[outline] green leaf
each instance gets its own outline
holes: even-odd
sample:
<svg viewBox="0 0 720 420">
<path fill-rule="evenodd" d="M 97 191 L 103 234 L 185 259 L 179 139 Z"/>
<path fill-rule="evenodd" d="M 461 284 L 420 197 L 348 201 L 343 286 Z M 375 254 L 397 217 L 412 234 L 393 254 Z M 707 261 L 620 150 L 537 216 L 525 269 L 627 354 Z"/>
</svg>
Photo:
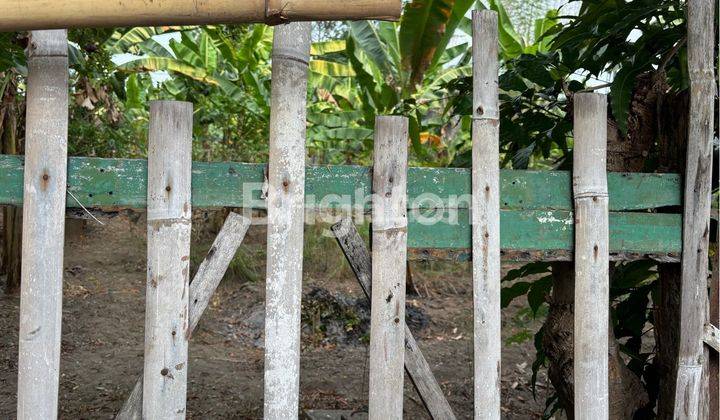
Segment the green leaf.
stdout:
<svg viewBox="0 0 720 420">
<path fill-rule="evenodd" d="M 322 75 L 333 77 L 351 77 L 355 76 L 355 72 L 351 66 L 347 64 L 322 60 L 310 60 L 309 67 L 312 72 Z"/>
<path fill-rule="evenodd" d="M 177 58 L 190 65 L 196 67 L 204 67 L 203 61 L 199 54 L 193 49 L 189 47 L 183 42 L 179 42 L 174 39 L 170 39 L 169 45 L 172 50 Z"/>
<path fill-rule="evenodd" d="M 207 33 L 203 32 L 200 37 L 200 43 L 199 48 L 201 57 L 203 61 L 203 64 L 208 73 L 214 74 L 217 68 L 218 61 L 218 57 L 217 50 L 214 45 L 211 39 Z"/>
<path fill-rule="evenodd" d="M 641 65 L 635 65 L 634 62 L 626 62 L 616 74 L 611 86 L 610 97 L 613 115 L 618 127 L 623 135 L 627 134 L 630 105 L 636 77 L 646 69 L 645 62 Z"/>
<path fill-rule="evenodd" d="M 521 36 L 515 31 L 514 26 L 501 1 L 491 0 L 489 2 L 490 9 L 496 11 L 498 14 L 498 33 L 501 50 L 505 59 L 517 57 L 525 52 L 525 44 Z"/>
<path fill-rule="evenodd" d="M 548 275 L 533 282 L 528 292 L 528 297 L 527 295 L 528 303 L 535 317 L 540 307 L 546 300 L 546 296 L 550 291 L 552 287 L 552 276 Z"/>
<path fill-rule="evenodd" d="M 150 56 L 166 57 L 170 58 L 174 58 L 174 54 L 164 46 L 155 40 L 151 38 L 140 44 L 140 48 L 143 53 Z"/>
<path fill-rule="evenodd" d="M 446 25 L 445 31 L 439 42 L 431 64 L 428 71 L 430 71 L 444 60 L 441 59 L 446 51 L 447 46 L 455 34 L 456 30 L 475 0 L 455 0 L 451 15 Z M 451 54 L 450 61 L 454 58 Z M 466 45 L 465 50 L 467 51 L 468 47 Z"/>
<path fill-rule="evenodd" d="M 534 262 L 526 264 L 519 268 L 511 270 L 503 277 L 502 282 L 507 282 L 526 277 L 531 275 L 549 272 L 550 270 L 550 262 Z"/>
<path fill-rule="evenodd" d="M 446 31 L 447 25 L 451 18 L 455 0 L 414 0 L 405 5 L 401 20 L 399 38 L 403 69 L 411 74 L 407 86 L 410 92 L 414 92 L 416 88 L 422 81 L 426 72 L 433 60 Z"/>
<path fill-rule="evenodd" d="M 142 72 L 165 71 L 177 73 L 194 80 L 218 87 L 233 100 L 238 100 L 243 97 L 242 92 L 234 83 L 222 77 L 209 75 L 204 68 L 193 66 L 176 59 L 161 57 L 145 57 L 122 64 L 117 68 L 123 71 L 134 72 Z"/>
<path fill-rule="evenodd" d="M 127 108 L 134 109 L 142 109 L 143 107 L 142 96 L 141 92 L 142 92 L 138 78 L 138 74 L 132 73 L 126 80 L 126 100 L 125 104 Z"/>
<path fill-rule="evenodd" d="M 532 284 L 531 282 L 518 281 L 511 286 L 502 288 L 501 291 L 501 308 L 505 308 L 509 306 L 512 301 L 516 298 L 521 296 L 527 293 L 530 288 Z"/>
<path fill-rule="evenodd" d="M 382 73 L 389 74 L 394 73 L 386 48 L 381 41 L 377 26 L 368 21 L 355 21 L 349 23 L 349 33 L 353 38 L 358 49 L 363 51 L 373 62 Z"/>
<path fill-rule="evenodd" d="M 333 40 L 321 42 L 316 42 L 311 45 L 311 55 L 316 56 L 345 51 L 346 47 L 346 42 L 343 38 L 343 40 Z"/>
</svg>

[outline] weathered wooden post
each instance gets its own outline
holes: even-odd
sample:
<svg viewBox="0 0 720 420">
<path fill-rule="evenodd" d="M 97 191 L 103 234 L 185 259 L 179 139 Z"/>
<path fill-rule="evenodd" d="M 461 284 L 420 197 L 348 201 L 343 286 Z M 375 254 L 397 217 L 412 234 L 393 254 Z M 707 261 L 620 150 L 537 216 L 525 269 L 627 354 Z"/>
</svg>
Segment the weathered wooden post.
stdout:
<svg viewBox="0 0 720 420">
<path fill-rule="evenodd" d="M 473 15 L 473 111 L 472 138 L 472 249 L 474 320 L 474 406 L 476 419 L 500 419 L 501 327 L 500 216 L 499 146 L 498 39 L 498 21 L 496 12 L 474 10 Z"/>
<path fill-rule="evenodd" d="M 307 79 L 311 37 L 311 23 L 293 23 L 275 27 L 272 61 L 270 144 L 267 205 L 268 211 L 266 299 L 265 336 L 264 419 L 281 419 L 298 418 L 299 397 L 300 343 L 304 214 L 306 118 Z"/>
<path fill-rule="evenodd" d="M 148 147 L 147 226 L 147 276 L 146 299 L 145 342 L 143 385 L 143 418 L 184 418 L 186 407 L 188 341 L 189 267 L 191 225 L 191 164 L 193 109 L 192 103 L 172 101 L 155 101 L 150 103 L 150 119 Z"/>
<path fill-rule="evenodd" d="M 607 419 L 609 415 L 608 386 L 608 344 L 607 335 L 609 319 L 608 307 L 609 299 L 609 223 L 606 163 L 607 155 L 607 100 L 605 95 L 594 93 L 578 93 L 574 98 L 573 188 L 575 211 L 575 299 L 574 322 L 574 410 L 576 419 Z"/>
<path fill-rule="evenodd" d="M 407 155 L 408 123 L 407 118 L 394 116 L 376 116 L 374 138 L 372 196 L 372 274 L 369 373 L 369 416 L 370 420 L 391 419 L 402 419 L 403 412 L 404 346 L 405 294 L 407 247 Z"/>
<path fill-rule="evenodd" d="M 706 309 L 708 277 L 708 255 L 711 199 L 714 117 L 714 100 L 716 93 L 714 73 L 715 29 L 715 0 L 689 0 L 687 16 L 688 38 L 688 65 L 690 80 L 690 106 L 683 215 L 683 242 L 681 279 L 680 326 L 675 404 L 674 408 L 675 418 L 700 418 L 702 411 L 700 404 L 700 393 L 707 389 L 707 378 L 703 374 L 703 329 L 706 317 Z"/>
<path fill-rule="evenodd" d="M 405 323 L 405 352 L 404 363 L 406 371 L 421 398 L 423 403 L 431 417 L 436 420 L 452 420 L 456 418 L 451 408 L 408 326 Z M 353 223 L 351 218 L 345 218 L 335 224 L 331 228 L 365 295 L 369 300 L 371 297 L 371 285 L 372 273 L 371 254 Z"/>
<path fill-rule="evenodd" d="M 31 31 L 28 49 L 27 107 L 26 116 L 26 152 L 24 178 L 21 293 L 19 335 L 18 385 L 17 419 L 57 419 L 60 359 L 66 185 L 68 112 L 68 49 L 66 30 Z"/>
<path fill-rule="evenodd" d="M 191 335 L 198 323 L 212 296 L 223 277 L 238 248 L 242 242 L 250 225 L 250 220 L 236 213 L 231 212 L 228 216 L 205 258 L 199 267 L 190 285 L 189 328 L 187 334 Z M 142 416 L 143 377 L 141 374 L 130 395 L 116 417 L 117 420 L 140 420 Z"/>
</svg>

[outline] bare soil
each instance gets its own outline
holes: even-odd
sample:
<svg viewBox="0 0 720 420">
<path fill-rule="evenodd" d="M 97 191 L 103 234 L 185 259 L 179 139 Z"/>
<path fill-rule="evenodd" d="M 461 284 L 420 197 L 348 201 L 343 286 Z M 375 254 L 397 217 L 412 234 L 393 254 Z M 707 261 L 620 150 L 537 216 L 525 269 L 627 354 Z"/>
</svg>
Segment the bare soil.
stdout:
<svg viewBox="0 0 720 420">
<path fill-rule="evenodd" d="M 141 214 L 133 214 L 104 219 L 106 225 L 69 219 L 66 238 L 60 401 L 61 418 L 77 419 L 112 418 L 126 398 L 142 368 L 145 277 L 145 221 Z M 254 225 L 194 334 L 190 346 L 188 401 L 188 418 L 262 418 L 263 374 L 263 350 L 262 346 L 265 249 L 265 229 Z M 306 248 L 304 290 L 306 301 L 316 303 L 329 296 L 333 307 L 341 307 L 338 323 L 318 306 L 305 307 L 301 369 L 301 409 L 366 410 L 368 346 L 361 291 L 333 239 L 321 236 L 321 228 L 313 227 L 306 232 Z M 412 326 L 422 349 L 458 418 L 472 418 L 472 290 L 469 264 L 415 262 L 411 265 L 417 295 L 408 295 L 408 304 L 417 319 Z M 550 389 L 544 370 L 540 372 L 535 399 L 530 386 L 531 366 L 536 354 L 531 338 L 541 324 L 527 315 L 525 302 L 516 302 L 503 312 L 502 408 L 505 419 L 541 418 Z M 0 295 L 0 418 L 15 417 L 19 297 Z M 213 240 L 212 216 L 205 223 L 197 222 L 192 261 L 197 265 Z M 405 380 L 405 418 L 429 418 L 410 382 Z M 524 335 L 530 339 L 511 345 Z"/>
</svg>

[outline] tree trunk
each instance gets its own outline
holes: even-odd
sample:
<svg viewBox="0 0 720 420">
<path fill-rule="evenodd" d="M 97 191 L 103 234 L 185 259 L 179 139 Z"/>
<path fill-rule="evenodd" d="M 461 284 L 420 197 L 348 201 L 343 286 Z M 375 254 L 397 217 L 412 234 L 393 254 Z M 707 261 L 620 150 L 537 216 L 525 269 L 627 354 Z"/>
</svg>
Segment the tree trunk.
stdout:
<svg viewBox="0 0 720 420">
<path fill-rule="evenodd" d="M 553 289 L 549 312 L 544 328 L 543 348 L 549 362 L 548 375 L 557 392 L 560 404 L 566 411 L 568 418 L 573 418 L 574 389 L 573 368 L 574 265 L 570 262 L 552 263 Z M 646 169 L 646 161 L 652 150 L 658 125 L 656 118 L 657 107 L 661 104 L 662 92 L 666 91 L 664 77 L 657 77 L 651 74 L 645 74 L 637 77 L 628 124 L 628 133 L 625 137 L 620 133 L 614 120 L 608 118 L 608 150 L 607 161 L 608 171 L 621 172 L 640 172 Z M 609 387 L 609 418 L 614 419 L 630 419 L 640 409 L 648 404 L 649 398 L 639 378 L 628 369 L 620 355 L 618 343 L 610 326 L 608 330 L 609 349 L 608 353 Z"/>
<path fill-rule="evenodd" d="M 659 386 L 657 393 L 657 419 L 661 420 L 674 418 L 674 407 L 677 367 L 677 357 L 679 338 L 681 267 L 678 263 L 658 264 L 659 281 L 658 286 L 658 301 L 654 303 L 655 337 L 657 352 L 653 367 L 657 373 Z M 658 149 L 656 153 L 658 165 L 658 172 L 684 173 L 685 151 L 687 145 L 689 97 L 687 91 L 676 95 L 668 95 L 660 97 L 657 108 L 659 113 L 657 120 L 658 131 L 657 136 Z"/>
<path fill-rule="evenodd" d="M 21 222 L 22 210 L 13 206 L 5 206 L 3 210 L 3 244 L 0 252 L 2 256 L 0 263 L 0 274 L 7 274 L 5 293 L 17 293 L 20 287 L 21 237 L 22 226 Z M 7 84 L 2 101 L 0 116 L 2 128 L 0 153 L 14 155 L 22 153 L 17 131 L 17 121 L 18 115 L 16 101 L 16 87 L 14 77 L 11 77 Z"/>
</svg>

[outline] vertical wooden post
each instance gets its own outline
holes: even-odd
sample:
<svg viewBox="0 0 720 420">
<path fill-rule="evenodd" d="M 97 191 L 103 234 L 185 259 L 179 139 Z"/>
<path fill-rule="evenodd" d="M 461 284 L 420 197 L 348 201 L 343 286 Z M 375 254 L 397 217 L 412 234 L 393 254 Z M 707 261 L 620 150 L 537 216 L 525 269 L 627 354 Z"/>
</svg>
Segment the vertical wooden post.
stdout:
<svg viewBox="0 0 720 420">
<path fill-rule="evenodd" d="M 27 104 L 26 125 L 26 153 L 24 179 L 24 188 L 21 297 L 20 310 L 17 419 L 57 419 L 60 359 L 66 182 L 68 111 L 68 56 L 67 32 L 63 30 L 31 31 L 28 52 Z"/>
<path fill-rule="evenodd" d="M 407 324 L 405 324 L 405 352 L 404 363 L 406 371 L 428 412 L 434 420 L 455 420 L 455 416 L 431 370 L 430 366 L 423 355 Z M 363 291 L 367 298 L 371 299 L 371 288 L 372 268 L 370 251 L 363 241 L 351 218 L 345 218 L 335 224 L 331 228 Z"/>
<path fill-rule="evenodd" d="M 605 95 L 594 93 L 581 93 L 574 96 L 574 112 L 573 187 L 575 211 L 575 300 L 574 323 L 574 410 L 576 419 L 607 419 L 609 415 L 608 386 L 608 358 L 609 252 L 608 197 L 606 168 L 607 148 L 607 100 Z"/>
<path fill-rule="evenodd" d="M 188 340 L 189 264 L 191 226 L 191 162 L 193 107 L 191 103 L 172 101 L 155 101 L 150 103 L 150 118 L 148 152 L 147 249 L 147 272 L 144 369 L 143 380 L 143 418 L 184 418 L 186 406 Z"/>
<path fill-rule="evenodd" d="M 272 420 L 298 418 L 299 402 L 300 338 L 304 212 L 306 115 L 307 80 L 311 38 L 311 23 L 291 23 L 276 27 L 273 41 L 271 102 L 268 209 L 266 302 L 265 335 L 264 418 Z"/>
<path fill-rule="evenodd" d="M 375 134 L 374 138 L 372 196 L 372 269 L 371 318 L 369 372 L 369 416 L 370 420 L 389 419 L 402 419 L 403 407 L 405 294 L 407 247 L 407 156 L 408 121 L 405 117 L 389 116 L 378 116 L 375 121 Z"/>
<path fill-rule="evenodd" d="M 495 11 L 475 10 L 473 14 L 473 113 L 472 136 L 472 249 L 474 320 L 474 403 L 476 419 L 500 419 L 501 328 L 500 285 L 501 278 L 500 267 L 499 129 L 498 56 L 498 20 Z"/>
<path fill-rule="evenodd" d="M 701 414 L 700 393 L 707 388 L 707 378 L 703 374 L 703 332 L 706 315 L 709 231 L 711 200 L 712 150 L 714 115 L 714 101 L 716 90 L 714 75 L 714 40 L 715 0 L 688 0 L 688 65 L 690 80 L 690 112 L 686 167 L 683 218 L 683 239 L 680 314 L 680 332 L 675 402 L 675 418 L 697 418 Z"/>
<path fill-rule="evenodd" d="M 250 225 L 250 220 L 236 213 L 231 212 L 228 216 L 205 258 L 199 267 L 190 285 L 189 331 L 190 336 L 198 323 L 212 296 L 223 277 L 238 248 L 242 242 Z M 131 393 L 123 406 L 116 416 L 116 420 L 140 420 L 142 416 L 143 375 L 140 375 Z"/>
</svg>

